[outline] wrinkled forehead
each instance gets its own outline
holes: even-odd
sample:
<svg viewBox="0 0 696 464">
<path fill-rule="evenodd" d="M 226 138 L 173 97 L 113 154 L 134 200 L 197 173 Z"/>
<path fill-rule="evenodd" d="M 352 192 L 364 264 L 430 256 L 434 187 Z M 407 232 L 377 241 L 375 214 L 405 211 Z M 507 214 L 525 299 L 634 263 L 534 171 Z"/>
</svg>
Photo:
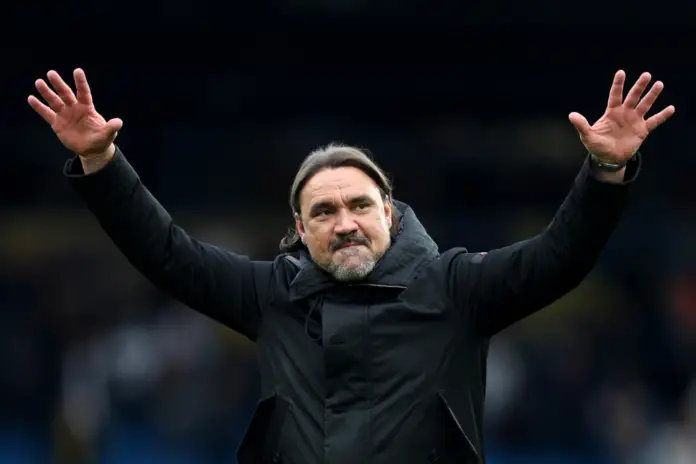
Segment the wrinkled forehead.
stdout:
<svg viewBox="0 0 696 464">
<path fill-rule="evenodd" d="M 307 204 L 308 205 L 318 201 L 327 202 L 341 202 L 345 203 L 349 202 L 352 198 L 360 196 L 368 196 L 377 200 L 380 196 L 380 192 L 379 188 L 372 178 L 359 169 L 351 167 L 341 167 L 339 168 L 322 170 L 309 179 L 300 194 L 300 204 L 303 210 Z"/>
</svg>

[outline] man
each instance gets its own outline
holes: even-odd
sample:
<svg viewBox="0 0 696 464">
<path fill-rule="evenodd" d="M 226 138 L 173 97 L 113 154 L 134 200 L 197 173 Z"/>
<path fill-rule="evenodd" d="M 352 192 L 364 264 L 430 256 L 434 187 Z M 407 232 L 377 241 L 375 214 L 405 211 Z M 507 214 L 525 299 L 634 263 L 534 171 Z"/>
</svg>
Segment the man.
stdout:
<svg viewBox="0 0 696 464">
<path fill-rule="evenodd" d="M 620 217 L 630 183 L 636 178 L 640 163 L 639 147 L 648 134 L 675 113 L 672 106 L 644 119 L 663 87 L 659 81 L 640 99 L 652 77 L 644 73 L 623 100 L 624 72 L 616 72 L 605 114 L 592 126 L 577 112 L 569 116 L 589 154 L 567 198 L 546 230 L 532 239 L 486 253 L 469 253 L 461 247 L 440 253 L 408 205 L 394 200 L 386 176 L 358 149 L 334 145 L 311 154 L 300 167 L 289 198 L 297 227 L 280 243 L 283 251 L 297 251 L 296 257 L 284 252 L 272 262 L 259 262 L 195 240 L 174 224 L 170 216 L 146 189 L 113 141 L 123 124 L 118 118 L 107 121 L 96 112 L 83 70 L 74 71 L 77 94 L 53 71 L 47 74 L 55 92 L 41 79 L 35 83 L 47 106 L 31 95 L 28 102 L 50 125 L 66 148 L 78 155 L 66 163 L 65 174 L 115 244 L 144 276 L 182 302 L 237 331 L 257 343 L 262 382 L 261 398 L 238 452 L 239 463 L 347 464 L 466 463 L 485 462 L 482 423 L 487 351 L 490 338 L 506 327 L 544 307 L 576 287 L 590 271 Z"/>
</svg>

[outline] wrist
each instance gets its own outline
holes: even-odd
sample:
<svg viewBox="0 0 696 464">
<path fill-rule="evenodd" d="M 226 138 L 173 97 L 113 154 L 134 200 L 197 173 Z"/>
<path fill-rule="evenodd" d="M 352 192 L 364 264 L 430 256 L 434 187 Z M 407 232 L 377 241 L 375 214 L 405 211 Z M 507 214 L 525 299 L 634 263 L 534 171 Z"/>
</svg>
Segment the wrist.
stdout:
<svg viewBox="0 0 696 464">
<path fill-rule="evenodd" d="M 618 163 L 614 161 L 610 161 L 599 157 L 591 153 L 590 154 L 590 160 L 592 167 L 598 170 L 603 172 L 614 173 L 621 171 L 625 169 L 628 163 L 633 157 L 628 160 L 624 162 Z"/>
<path fill-rule="evenodd" d="M 77 153 L 81 160 L 87 160 L 95 158 L 100 159 L 110 158 L 114 155 L 116 148 L 114 143 L 111 143 L 104 151 L 86 154 Z"/>
<path fill-rule="evenodd" d="M 89 174 L 100 170 L 108 164 L 114 156 L 116 149 L 115 144 L 112 143 L 104 152 L 85 155 L 77 154 L 80 160 L 85 174 Z"/>
</svg>

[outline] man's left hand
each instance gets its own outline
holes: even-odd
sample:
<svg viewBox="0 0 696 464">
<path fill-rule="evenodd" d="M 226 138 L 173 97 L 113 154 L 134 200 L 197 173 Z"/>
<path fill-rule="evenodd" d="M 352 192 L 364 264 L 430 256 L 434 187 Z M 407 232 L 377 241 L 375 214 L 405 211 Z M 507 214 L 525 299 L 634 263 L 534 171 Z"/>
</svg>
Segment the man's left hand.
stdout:
<svg viewBox="0 0 696 464">
<path fill-rule="evenodd" d="M 581 114 L 574 112 L 569 115 L 569 119 L 578 132 L 581 140 L 590 154 L 605 162 L 615 164 L 624 164 L 634 156 L 649 133 L 659 126 L 674 114 L 676 108 L 671 105 L 647 119 L 644 118 L 665 86 L 658 80 L 641 100 L 641 96 L 651 80 L 651 74 L 643 73 L 623 100 L 623 90 L 625 79 L 625 72 L 620 70 L 615 75 L 609 96 L 607 108 L 603 116 L 591 126 Z"/>
</svg>

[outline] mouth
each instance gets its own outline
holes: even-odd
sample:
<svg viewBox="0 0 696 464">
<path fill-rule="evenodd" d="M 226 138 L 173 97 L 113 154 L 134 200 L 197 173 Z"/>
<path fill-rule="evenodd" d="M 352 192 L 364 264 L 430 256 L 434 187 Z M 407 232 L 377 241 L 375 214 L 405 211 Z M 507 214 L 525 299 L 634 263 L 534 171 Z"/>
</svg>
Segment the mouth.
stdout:
<svg viewBox="0 0 696 464">
<path fill-rule="evenodd" d="M 343 249 L 351 247 L 361 246 L 365 246 L 361 243 L 353 242 L 348 242 L 350 243 L 345 243 L 336 248 L 339 249 Z"/>
</svg>

